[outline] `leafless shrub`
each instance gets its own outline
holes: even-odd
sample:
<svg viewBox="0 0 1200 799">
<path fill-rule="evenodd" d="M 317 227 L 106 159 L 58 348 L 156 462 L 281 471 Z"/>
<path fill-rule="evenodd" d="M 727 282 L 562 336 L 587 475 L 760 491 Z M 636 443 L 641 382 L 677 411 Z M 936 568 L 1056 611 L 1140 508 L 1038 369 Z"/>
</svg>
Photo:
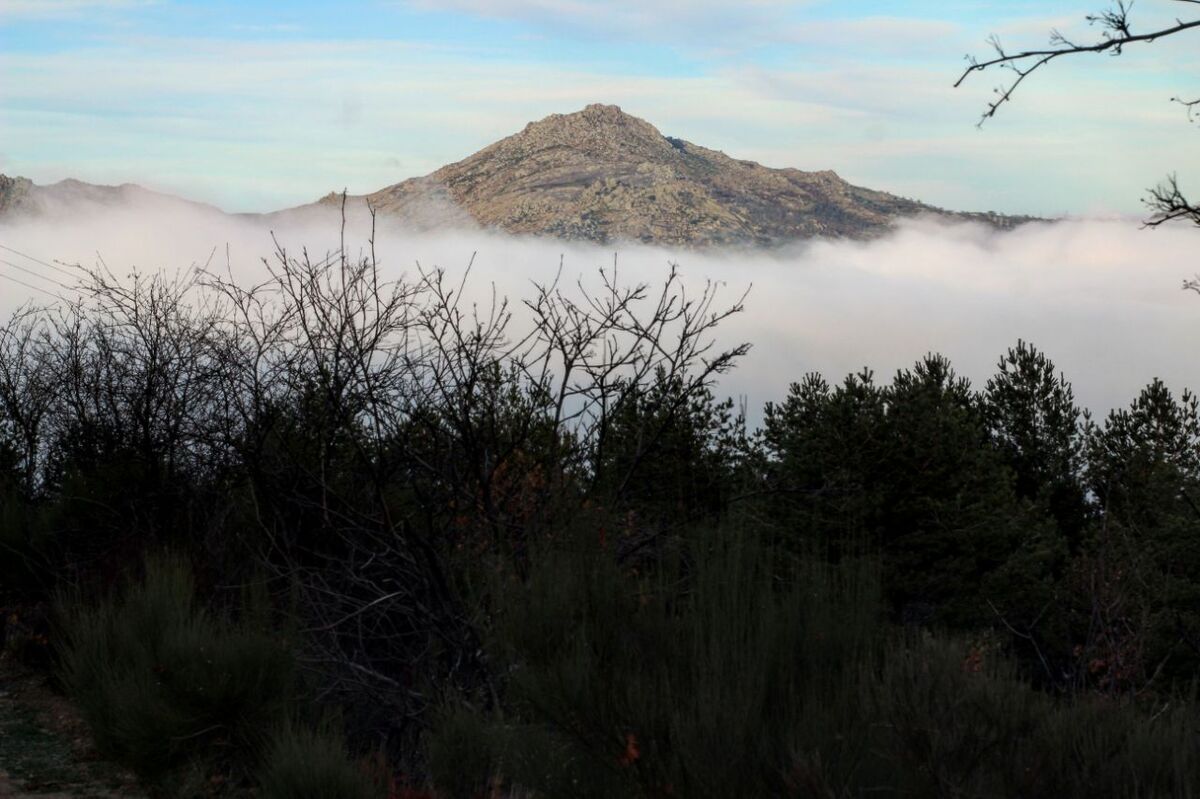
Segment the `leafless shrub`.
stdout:
<svg viewBox="0 0 1200 799">
<path fill-rule="evenodd" d="M 0 331 L 0 422 L 20 447 L 25 487 L 48 495 L 72 490 L 74 475 L 123 463 L 125 490 L 80 490 L 92 539 L 72 556 L 119 560 L 131 550 L 185 538 L 216 588 L 263 579 L 298 618 L 307 666 L 321 698 L 345 706 L 363 729 L 393 738 L 416 732 L 431 701 L 430 686 L 464 686 L 488 696 L 489 673 L 448 558 L 456 550 L 518 553 L 529 535 L 547 534 L 587 503 L 618 511 L 641 464 L 653 458 L 664 429 L 747 350 L 746 344 L 722 350 L 713 342 L 716 328 L 742 305 L 721 306 L 713 283 L 691 297 L 674 267 L 660 286 L 620 284 L 616 269 L 600 271 L 598 286 L 537 285 L 521 307 L 495 294 L 482 305 L 467 302 L 468 270 L 454 283 L 443 270 L 418 268 L 414 276 L 383 280 L 373 244 L 357 258 L 348 253 L 343 236 L 341 249 L 320 257 L 277 244 L 262 282 L 248 287 L 209 267 L 176 275 L 114 275 L 105 265 L 79 270 L 81 299 L 75 304 L 22 312 Z M 618 415 L 664 380 L 677 388 L 664 408 L 620 429 L 629 458 L 608 459 Z"/>
</svg>

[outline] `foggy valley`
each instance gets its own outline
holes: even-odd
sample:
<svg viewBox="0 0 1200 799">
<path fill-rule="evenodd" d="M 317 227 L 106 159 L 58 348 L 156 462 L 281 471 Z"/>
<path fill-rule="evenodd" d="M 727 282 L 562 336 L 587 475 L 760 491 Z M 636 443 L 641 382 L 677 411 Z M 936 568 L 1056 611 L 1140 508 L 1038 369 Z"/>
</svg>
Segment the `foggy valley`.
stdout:
<svg viewBox="0 0 1200 799">
<path fill-rule="evenodd" d="M 380 216 L 375 247 L 384 277 L 414 276 L 416 264 L 443 268 L 455 282 L 473 262 L 468 288 L 479 301 L 489 300 L 493 286 L 516 304 L 530 296 L 530 281 L 551 282 L 561 267 L 564 282 L 592 281 L 599 268 L 611 269 L 615 259 L 622 282 L 658 282 L 675 262 L 687 282 L 720 281 L 723 299 L 733 303 L 747 288 L 746 311 L 721 327 L 720 342 L 750 341 L 753 350 L 718 386 L 716 394 L 746 400 L 751 417 L 758 418 L 763 402 L 780 400 L 789 383 L 815 370 L 832 382 L 868 366 L 883 380 L 930 352 L 941 352 L 978 387 L 992 375 L 997 358 L 1020 338 L 1047 352 L 1073 385 L 1078 401 L 1099 416 L 1123 406 L 1153 378 L 1161 378 L 1177 392 L 1200 385 L 1200 367 L 1191 356 L 1200 297 L 1180 288 L 1194 273 L 1199 232 L 1183 227 L 1144 230 L 1138 217 L 1080 218 L 1028 224 L 1012 231 L 996 231 L 979 224 L 915 220 L 872 242 L 822 240 L 771 248 L 673 248 L 624 243 L 607 246 L 469 229 L 411 233 Z M 24 302 L 44 303 L 73 298 L 70 276 L 38 262 L 95 266 L 100 258 L 119 276 L 134 268 L 172 273 L 205 266 L 250 285 L 265 277 L 260 259 L 273 257 L 272 233 L 288 251 L 321 254 L 337 250 L 342 221 L 337 207 L 315 207 L 264 218 L 230 216 L 190 205 L 136 202 L 113 207 L 76 200 L 41 217 L 0 219 L 0 243 L 36 260 L 8 251 L 3 259 L 34 272 L 5 271 L 37 289 L 6 281 L 0 296 L 0 312 L 7 314 Z M 352 257 L 366 252 L 372 226 L 362 210 L 349 214 L 345 241 Z"/>
<path fill-rule="evenodd" d="M 1200 165 L 1200 0 L 981 3 L 893 0 L 387 0 L 200 2 L 196 0 L 0 0 L 0 799 L 1195 799 L 1200 781 Z"/>
</svg>

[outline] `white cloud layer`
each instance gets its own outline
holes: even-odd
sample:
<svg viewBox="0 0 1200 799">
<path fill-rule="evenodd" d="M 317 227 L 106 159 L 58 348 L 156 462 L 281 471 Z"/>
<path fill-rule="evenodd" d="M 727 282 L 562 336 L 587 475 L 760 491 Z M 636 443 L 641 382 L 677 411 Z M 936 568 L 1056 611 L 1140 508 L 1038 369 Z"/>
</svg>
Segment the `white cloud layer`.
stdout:
<svg viewBox="0 0 1200 799">
<path fill-rule="evenodd" d="M 866 365 L 884 379 L 929 351 L 942 351 L 978 386 L 988 378 L 1000 354 L 1022 337 L 1046 351 L 1074 384 L 1079 401 L 1099 413 L 1127 404 L 1148 381 L 1161 376 L 1176 390 L 1200 386 L 1200 364 L 1194 356 L 1200 333 L 1200 298 L 1180 290 L 1181 280 L 1192 275 L 1200 232 L 1185 227 L 1145 231 L 1130 219 L 1082 219 L 1000 233 L 969 225 L 908 224 L 889 237 L 868 243 L 820 242 L 779 252 L 676 252 L 634 245 L 618 248 L 621 279 L 657 281 L 675 259 L 688 280 L 723 280 L 725 297 L 731 301 L 752 283 L 746 312 L 722 328 L 725 342 L 752 341 L 752 354 L 720 385 L 720 393 L 746 397 L 755 417 L 764 401 L 781 399 L 789 382 L 815 370 L 834 381 Z M 271 253 L 267 223 L 174 205 L 85 212 L 76 206 L 59 218 L 0 224 L 0 244 L 44 260 L 93 263 L 98 252 L 117 273 L 128 267 L 183 269 L 216 251 L 216 261 L 223 264 L 227 247 L 234 273 L 247 280 L 260 273 L 259 257 Z M 387 275 L 411 274 L 415 261 L 459 274 L 476 252 L 471 286 L 483 298 L 493 285 L 512 298 L 528 295 L 529 280 L 550 280 L 562 259 L 567 277 L 590 276 L 613 260 L 612 249 L 471 232 L 421 236 L 383 229 L 376 245 Z M 337 224 L 331 216 L 276 220 L 271 226 L 284 244 L 321 252 L 336 245 Z M 0 313 L 28 299 L 47 300 L 49 296 L 0 279 Z M 0 263 L 0 273 L 62 294 L 63 288 Z M 62 275 L 4 250 L 0 257 L 50 278 L 66 280 Z M 364 228 L 351 226 L 351 240 L 365 242 Z"/>
</svg>

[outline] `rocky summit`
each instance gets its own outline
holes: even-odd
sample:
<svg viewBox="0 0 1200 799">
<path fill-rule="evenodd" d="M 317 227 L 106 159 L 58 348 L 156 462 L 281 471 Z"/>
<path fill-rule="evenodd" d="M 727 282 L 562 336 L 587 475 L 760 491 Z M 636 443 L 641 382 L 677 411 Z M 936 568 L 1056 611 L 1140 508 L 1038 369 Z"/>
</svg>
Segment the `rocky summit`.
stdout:
<svg viewBox="0 0 1200 799">
<path fill-rule="evenodd" d="M 387 220 L 414 230 L 481 228 L 511 233 L 609 244 L 630 241 L 673 246 L 770 246 L 817 237 L 869 239 L 887 232 L 902 218 L 929 215 L 949 220 L 975 220 L 1006 230 L 1032 218 L 951 212 L 902 197 L 852 185 L 833 172 L 769 168 L 663 134 L 652 125 L 613 106 L 595 104 L 575 113 L 550 115 L 456 163 L 365 195 L 347 198 L 351 206 L 370 204 Z M 218 213 L 217 209 L 133 185 L 99 186 L 69 179 L 46 186 L 0 175 L 0 217 L 59 213 L 78 214 L 95 207 L 186 208 Z M 266 215 L 272 217 L 340 205 L 343 195 L 332 193 L 312 204 Z"/>
<path fill-rule="evenodd" d="M 450 164 L 427 176 L 404 181 L 363 197 L 382 213 L 421 228 L 470 223 L 511 233 L 587 240 L 602 243 L 624 240 L 671 245 L 772 245 L 816 237 L 868 239 L 890 230 L 898 219 L 926 214 L 953 219 L 982 221 L 1000 228 L 1014 227 L 1029 218 L 948 212 L 916 201 L 852 185 L 833 172 L 774 169 L 662 134 L 655 126 L 614 106 L 595 104 L 575 113 L 551 115 L 457 163 Z M 322 202 L 339 203 L 340 195 L 328 195 Z"/>
</svg>

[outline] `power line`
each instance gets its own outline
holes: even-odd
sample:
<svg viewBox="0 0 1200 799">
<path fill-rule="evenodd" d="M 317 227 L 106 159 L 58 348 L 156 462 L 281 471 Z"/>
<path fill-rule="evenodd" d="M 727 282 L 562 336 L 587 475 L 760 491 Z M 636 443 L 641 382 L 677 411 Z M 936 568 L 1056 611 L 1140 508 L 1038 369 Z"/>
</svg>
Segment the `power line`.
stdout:
<svg viewBox="0 0 1200 799">
<path fill-rule="evenodd" d="M 6 260 L 0 258 L 0 264 L 3 264 L 38 278 L 55 284 L 66 290 L 72 290 L 71 287 L 58 281 L 32 270 Z"/>
<path fill-rule="evenodd" d="M 4 279 L 45 294 L 61 301 L 67 300 L 56 293 L 50 291 L 26 282 L 6 274 L 0 271 L 0 279 Z"/>
<path fill-rule="evenodd" d="M 70 277 L 76 277 L 75 273 L 54 264 L 35 257 L 2 244 L 0 244 L 0 249 L 2 249 L 59 272 Z"/>
</svg>

